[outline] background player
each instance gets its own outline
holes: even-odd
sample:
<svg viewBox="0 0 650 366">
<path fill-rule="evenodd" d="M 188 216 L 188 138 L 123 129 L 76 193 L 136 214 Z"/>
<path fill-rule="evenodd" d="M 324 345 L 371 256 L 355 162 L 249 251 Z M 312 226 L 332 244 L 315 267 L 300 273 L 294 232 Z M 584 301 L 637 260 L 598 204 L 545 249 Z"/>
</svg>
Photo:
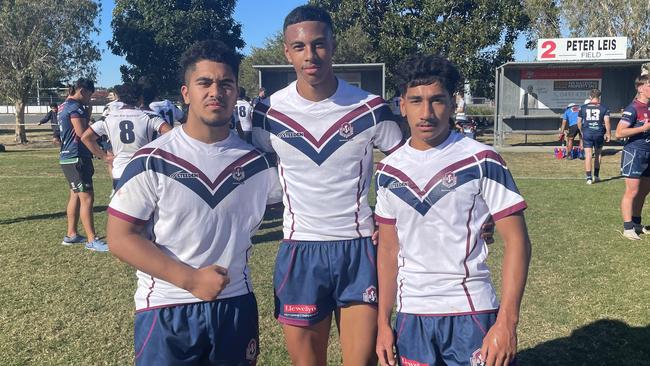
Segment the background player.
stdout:
<svg viewBox="0 0 650 366">
<path fill-rule="evenodd" d="M 485 361 L 487 365 L 508 365 L 514 358 L 516 351 L 516 328 L 526 280 L 531 248 L 522 211 L 526 205 L 501 157 L 491 148 L 450 130 L 449 119 L 454 109 L 452 95 L 461 77 L 455 66 L 442 57 L 415 55 L 400 64 L 397 75 L 402 91 L 401 111 L 408 121 L 412 134 L 407 143 L 380 163 L 377 172 L 378 191 L 376 212 L 380 235 L 378 255 L 379 305 L 377 352 L 382 365 L 396 364 L 392 346 L 396 343 L 401 365 L 476 365 L 469 361 Z M 486 262 L 488 252 L 486 243 L 479 237 L 481 224 L 490 213 L 494 218 L 497 229 L 504 241 L 502 302 L 499 306 Z M 391 314 L 397 296 L 396 341 L 391 328 Z"/>
<path fill-rule="evenodd" d="M 239 58 L 235 51 L 219 41 L 197 42 L 185 52 L 181 60 L 184 79 L 181 91 L 185 102 L 189 104 L 188 121 L 140 150 L 126 168 L 109 208 L 108 237 L 113 254 L 138 269 L 138 288 L 136 292 L 135 347 L 136 365 L 255 365 L 258 353 L 258 315 L 247 263 L 252 247 L 250 238 L 262 219 L 266 202 L 278 175 L 267 157 L 229 132 L 229 123 L 236 101 Z"/>
<path fill-rule="evenodd" d="M 567 107 L 565 111 L 562 116 L 562 121 L 560 129 L 560 133 L 566 137 L 567 144 L 566 157 L 569 161 L 573 159 L 573 155 L 572 155 L 574 140 L 577 135 L 580 135 L 580 151 L 583 147 L 583 137 L 580 131 L 578 124 L 578 115 L 580 111 L 580 106 L 574 103 L 570 103 Z"/>
<path fill-rule="evenodd" d="M 590 102 L 581 106 L 578 118 L 577 124 L 581 132 L 583 144 L 585 151 L 585 164 L 586 184 L 596 183 L 600 180 L 599 175 L 601 159 L 601 152 L 605 142 L 609 142 L 611 138 L 610 125 L 610 112 L 607 106 L 600 104 L 601 91 L 593 88 L 590 92 Z M 594 160 L 593 167 L 593 178 L 592 175 L 592 151 Z"/>
<path fill-rule="evenodd" d="M 96 236 L 93 214 L 94 193 L 92 179 L 94 172 L 91 153 L 85 145 L 81 143 L 80 138 L 88 127 L 90 116 L 90 108 L 86 107 L 95 90 L 93 81 L 80 77 L 69 90 L 69 96 L 59 108 L 57 115 L 61 139 L 60 156 L 60 164 L 66 178 L 70 185 L 70 194 L 67 206 L 67 234 L 62 241 L 63 245 L 82 243 L 87 240 L 86 249 L 103 252 L 108 250 L 107 245 Z M 77 234 L 77 225 L 80 218 L 87 237 L 86 238 Z"/>
<path fill-rule="evenodd" d="M 239 87 L 239 93 L 237 101 L 233 115 L 236 122 L 236 126 L 235 127 L 237 132 L 241 138 L 250 143 L 251 139 L 252 123 L 252 107 L 251 103 L 246 100 L 246 91 L 244 87 Z"/>
<path fill-rule="evenodd" d="M 384 151 L 392 151 L 401 145 L 402 136 L 389 108 L 381 98 L 354 87 L 333 75 L 332 60 L 335 44 L 331 19 L 327 12 L 314 6 L 300 6 L 289 13 L 284 22 L 285 55 L 296 71 L 297 80 L 256 105 L 253 117 L 253 142 L 263 150 L 277 152 L 279 159 L 280 180 L 284 190 L 284 240 L 281 244 L 276 261 L 274 280 L 276 300 L 276 316 L 282 324 L 289 353 L 295 365 L 325 365 L 331 319 L 334 312 L 339 327 L 344 365 L 376 365 L 374 346 L 376 331 L 376 249 L 371 240 L 374 225 L 367 197 L 373 168 L 373 145 Z"/>
<path fill-rule="evenodd" d="M 183 121 L 185 116 L 182 110 L 172 103 L 170 100 L 164 99 L 164 100 L 149 102 L 149 109 L 160 115 L 173 129 L 174 125 L 174 121 L 179 121 L 179 122 Z M 140 83 L 142 85 L 147 84 L 150 90 L 155 90 L 152 85 L 141 78 Z"/>
<path fill-rule="evenodd" d="M 52 140 L 53 144 L 57 145 L 61 143 L 60 136 L 60 131 L 59 131 L 57 115 L 58 110 L 58 106 L 56 103 L 52 103 L 48 106 L 50 106 L 50 110 L 45 117 L 40 120 L 38 124 L 39 126 L 48 122 L 49 120 L 53 134 Z"/>
<path fill-rule="evenodd" d="M 631 240 L 640 240 L 639 233 L 647 231 L 641 223 L 642 211 L 646 196 L 650 190 L 650 112 L 647 105 L 650 100 L 650 78 L 647 74 L 638 77 L 635 81 L 637 95 L 630 105 L 626 107 L 616 129 L 616 135 L 618 139 L 629 138 L 623 150 L 621 165 L 621 174 L 625 179 L 626 188 L 621 203 L 621 211 L 624 224 L 623 236 Z"/>
<path fill-rule="evenodd" d="M 122 108 L 115 110 L 111 110 L 104 119 L 92 124 L 82 137 L 82 141 L 92 152 L 96 156 L 112 166 L 113 189 L 115 189 L 125 167 L 136 151 L 153 140 L 154 133 L 163 134 L 172 129 L 158 114 L 141 110 L 136 107 L 140 94 L 137 87 L 130 83 L 116 87 L 122 102 Z M 109 141 L 112 141 L 112 153 L 108 154 L 102 150 L 96 141 L 97 137 L 107 136 Z"/>
</svg>

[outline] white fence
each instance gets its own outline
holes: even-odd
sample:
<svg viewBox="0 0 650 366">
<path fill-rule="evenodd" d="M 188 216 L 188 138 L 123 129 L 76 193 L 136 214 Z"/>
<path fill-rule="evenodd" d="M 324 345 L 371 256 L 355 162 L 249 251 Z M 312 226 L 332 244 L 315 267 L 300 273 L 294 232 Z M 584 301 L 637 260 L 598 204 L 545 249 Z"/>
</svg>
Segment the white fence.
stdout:
<svg viewBox="0 0 650 366">
<path fill-rule="evenodd" d="M 50 110 L 49 106 L 25 106 L 25 114 L 46 114 Z M 0 105 L 0 114 L 15 114 L 15 106 Z M 105 105 L 95 105 L 97 106 L 92 106 L 93 110 L 92 111 L 93 114 L 100 114 L 103 112 Z"/>
</svg>

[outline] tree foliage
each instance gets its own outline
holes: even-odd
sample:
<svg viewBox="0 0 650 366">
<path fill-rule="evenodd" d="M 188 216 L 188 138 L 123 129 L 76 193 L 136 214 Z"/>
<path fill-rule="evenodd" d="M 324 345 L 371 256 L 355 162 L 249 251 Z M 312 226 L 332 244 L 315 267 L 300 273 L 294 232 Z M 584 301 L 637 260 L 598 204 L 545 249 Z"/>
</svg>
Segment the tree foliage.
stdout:
<svg viewBox="0 0 650 366">
<path fill-rule="evenodd" d="M 518 35 L 527 28 L 529 21 L 520 0 L 467 0 L 459 1 L 437 0 L 312 0 L 311 3 L 321 6 L 330 11 L 333 18 L 337 37 L 342 39 L 345 33 L 352 30 L 358 34 L 363 33 L 364 37 L 357 35 L 348 39 L 356 40 L 360 49 L 355 53 L 365 58 L 356 62 L 383 62 L 387 64 L 389 84 L 398 63 L 405 57 L 416 52 L 439 53 L 447 57 L 457 64 L 476 94 L 489 96 L 493 94 L 493 71 L 496 66 L 513 59 L 514 43 Z"/>
<path fill-rule="evenodd" d="M 129 64 L 121 66 L 120 70 L 124 81 L 135 81 L 141 76 L 148 76 L 156 84 L 163 95 L 177 95 L 179 89 L 178 62 L 182 53 L 194 42 L 209 39 L 218 39 L 239 50 L 245 45 L 241 37 L 241 25 L 233 19 L 235 0 L 117 0 L 111 24 L 113 31 L 113 39 L 107 43 L 114 54 L 124 56 Z"/>
<path fill-rule="evenodd" d="M 100 2 L 85 0 L 10 0 L 0 2 L 0 87 L 0 97 L 13 103 L 16 108 L 16 141 L 23 143 L 27 142 L 24 126 L 24 109 L 30 90 L 33 90 L 38 79 L 61 80 L 70 80 L 76 76 L 94 77 L 96 72 L 95 63 L 101 56 L 91 34 L 99 32 L 95 22 L 100 10 Z"/>
<path fill-rule="evenodd" d="M 252 47 L 251 54 L 243 59 L 240 67 L 239 80 L 239 85 L 245 88 L 249 97 L 253 97 L 257 95 L 259 84 L 258 72 L 253 67 L 253 65 L 284 65 L 288 63 L 284 53 L 284 44 L 282 31 L 278 31 L 270 37 L 266 39 L 263 47 Z"/>
</svg>

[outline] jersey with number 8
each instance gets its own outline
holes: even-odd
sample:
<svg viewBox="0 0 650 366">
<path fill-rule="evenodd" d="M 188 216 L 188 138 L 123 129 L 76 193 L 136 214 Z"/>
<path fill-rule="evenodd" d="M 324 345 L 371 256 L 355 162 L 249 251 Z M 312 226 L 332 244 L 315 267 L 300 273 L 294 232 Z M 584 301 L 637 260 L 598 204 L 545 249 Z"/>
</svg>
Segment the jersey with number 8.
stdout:
<svg viewBox="0 0 650 366">
<path fill-rule="evenodd" d="M 112 174 L 114 179 L 119 179 L 128 162 L 136 151 L 153 140 L 153 136 L 166 121 L 154 113 L 140 110 L 123 108 L 118 110 L 110 111 L 105 119 L 97 122 L 90 126 L 97 136 L 107 135 L 111 143 L 114 156 Z"/>
</svg>

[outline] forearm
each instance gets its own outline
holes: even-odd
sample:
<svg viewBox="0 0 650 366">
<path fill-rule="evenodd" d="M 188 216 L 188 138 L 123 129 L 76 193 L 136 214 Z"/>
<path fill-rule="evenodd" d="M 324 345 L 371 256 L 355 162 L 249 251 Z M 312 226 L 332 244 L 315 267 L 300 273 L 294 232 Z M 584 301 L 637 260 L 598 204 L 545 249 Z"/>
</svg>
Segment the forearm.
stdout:
<svg viewBox="0 0 650 366">
<path fill-rule="evenodd" d="M 380 223 L 379 234 L 379 243 L 377 253 L 377 265 L 379 293 L 378 302 L 378 322 L 380 326 L 385 325 L 390 325 L 391 318 L 397 290 L 397 277 L 398 267 L 397 258 L 399 249 L 397 236 L 393 225 L 387 227 Z"/>
<path fill-rule="evenodd" d="M 119 219 L 109 215 L 107 225 L 107 238 L 110 250 L 113 255 L 141 271 L 155 277 L 171 283 L 180 288 L 188 290 L 190 286 L 190 279 L 196 269 L 175 260 L 165 254 L 152 242 L 146 239 L 136 232 L 131 230 L 124 230 L 122 227 L 126 224 Z"/>
<path fill-rule="evenodd" d="M 106 160 L 107 156 L 106 152 L 102 150 L 96 141 L 96 136 L 93 131 L 89 129 L 82 137 L 82 142 L 94 155 L 103 160 Z"/>
<path fill-rule="evenodd" d="M 636 135 L 637 134 L 643 133 L 647 131 L 647 129 L 643 126 L 639 126 L 641 127 L 630 128 L 632 127 L 621 127 L 620 129 L 618 126 L 615 133 L 617 138 L 624 138 Z M 619 121 L 619 125 L 620 127 L 620 123 Z"/>
</svg>

